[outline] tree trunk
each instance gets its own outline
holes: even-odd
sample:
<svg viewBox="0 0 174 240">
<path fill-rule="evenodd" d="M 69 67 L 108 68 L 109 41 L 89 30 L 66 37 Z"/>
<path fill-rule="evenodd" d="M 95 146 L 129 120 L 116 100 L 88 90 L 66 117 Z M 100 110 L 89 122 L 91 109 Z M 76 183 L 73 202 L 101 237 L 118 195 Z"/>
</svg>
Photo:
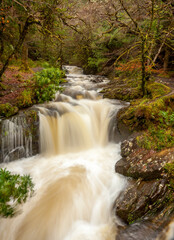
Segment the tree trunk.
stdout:
<svg viewBox="0 0 174 240">
<path fill-rule="evenodd" d="M 22 67 L 21 65 L 22 70 L 27 71 L 29 70 L 28 61 L 28 46 L 27 42 L 25 42 L 23 43 L 22 52 Z"/>
<path fill-rule="evenodd" d="M 163 70 L 166 71 L 168 70 L 168 66 L 170 53 L 168 48 L 166 46 L 165 51 L 164 62 L 163 66 Z"/>
<path fill-rule="evenodd" d="M 2 38 L 2 34 L 0 34 L 0 60 L 2 60 L 2 55 L 4 51 L 4 43 Z"/>
<path fill-rule="evenodd" d="M 34 20 L 30 15 L 26 20 L 22 31 L 20 34 L 20 36 L 17 44 L 12 52 L 8 57 L 5 62 L 1 70 L 0 71 L 0 81 L 2 81 L 1 77 L 2 77 L 3 74 L 7 68 L 11 59 L 13 55 L 17 53 L 22 45 L 26 36 L 28 32 L 29 26 L 37 22 L 35 21 Z"/>
<path fill-rule="evenodd" d="M 145 48 L 145 40 L 142 36 L 142 40 L 141 55 L 142 59 L 141 63 L 141 67 L 142 77 L 141 75 L 142 81 L 141 86 L 143 94 L 144 97 L 146 93 L 145 89 L 146 77 L 146 71 L 145 66 L 146 68 L 146 63 Z"/>
</svg>

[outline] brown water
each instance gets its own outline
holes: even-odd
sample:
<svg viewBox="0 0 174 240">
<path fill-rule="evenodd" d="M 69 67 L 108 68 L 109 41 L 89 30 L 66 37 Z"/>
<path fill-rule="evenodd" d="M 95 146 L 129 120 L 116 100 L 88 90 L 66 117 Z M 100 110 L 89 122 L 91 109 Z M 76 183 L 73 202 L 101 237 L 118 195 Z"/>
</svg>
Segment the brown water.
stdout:
<svg viewBox="0 0 174 240">
<path fill-rule="evenodd" d="M 30 174 L 35 185 L 35 195 L 29 201 L 19 208 L 20 214 L 11 219 L 0 219 L 0 240 L 115 240 L 116 230 L 117 221 L 113 209 L 114 202 L 119 193 L 124 187 L 126 183 L 125 178 L 115 173 L 114 168 L 116 162 L 120 157 L 120 145 L 109 141 L 108 131 L 113 127 L 109 123 L 122 105 L 117 101 L 102 99 L 95 89 L 101 87 L 100 84 L 96 85 L 91 81 L 96 77 L 83 75 L 80 69 L 73 67 L 68 67 L 69 73 L 67 76 L 69 81 L 65 94 L 57 94 L 55 101 L 38 107 L 40 111 L 40 134 L 41 154 L 31 158 L 23 159 L 7 164 L 1 165 L 15 173 L 26 174 Z M 107 80 L 103 79 L 102 84 Z"/>
</svg>

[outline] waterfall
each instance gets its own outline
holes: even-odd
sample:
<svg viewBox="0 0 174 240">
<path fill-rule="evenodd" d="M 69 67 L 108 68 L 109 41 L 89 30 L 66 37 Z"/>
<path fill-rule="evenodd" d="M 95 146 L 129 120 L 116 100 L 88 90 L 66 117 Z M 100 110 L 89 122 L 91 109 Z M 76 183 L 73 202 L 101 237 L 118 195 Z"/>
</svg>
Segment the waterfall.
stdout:
<svg viewBox="0 0 174 240">
<path fill-rule="evenodd" d="M 117 112 L 123 105 L 118 101 L 114 101 L 102 98 L 98 91 L 108 80 L 99 76 L 84 75 L 82 69 L 70 66 L 65 68 L 67 72 L 67 78 L 68 82 L 65 86 L 65 91 L 56 95 L 55 100 L 49 103 L 38 106 L 40 123 L 40 144 L 41 154 L 33 157 L 24 158 L 17 161 L 1 165 L 12 172 L 22 174 L 30 174 L 35 185 L 35 195 L 24 204 L 19 206 L 19 213 L 13 219 L 0 219 L 0 239 L 3 240 L 110 240 L 115 240 L 118 219 L 116 218 L 113 207 L 116 198 L 126 185 L 125 178 L 116 173 L 114 169 L 115 164 L 120 158 L 120 144 L 112 142 L 110 140 L 109 132 L 112 132 L 112 124 Z"/>
<path fill-rule="evenodd" d="M 30 130 L 28 130 L 26 135 L 25 127 L 26 123 L 25 124 L 25 119 L 22 117 L 14 117 L 9 120 L 6 120 L 2 121 L 2 127 L 1 146 L 1 153 L 3 161 L 4 162 L 8 162 L 14 159 L 19 159 L 19 158 L 32 156 L 32 136 Z"/>
<path fill-rule="evenodd" d="M 64 154 L 68 152 L 75 152 L 87 149 L 98 146 L 106 146 L 108 143 L 108 127 L 110 120 L 115 113 L 115 107 L 103 100 L 94 101 L 90 100 L 81 100 L 75 101 L 72 102 L 76 105 L 72 105 L 71 103 L 64 103 L 60 102 L 50 104 L 49 107 L 51 106 L 51 110 L 44 108 L 40 108 L 41 113 L 40 114 L 41 151 L 47 154 Z M 102 108 L 105 103 L 105 109 Z"/>
</svg>

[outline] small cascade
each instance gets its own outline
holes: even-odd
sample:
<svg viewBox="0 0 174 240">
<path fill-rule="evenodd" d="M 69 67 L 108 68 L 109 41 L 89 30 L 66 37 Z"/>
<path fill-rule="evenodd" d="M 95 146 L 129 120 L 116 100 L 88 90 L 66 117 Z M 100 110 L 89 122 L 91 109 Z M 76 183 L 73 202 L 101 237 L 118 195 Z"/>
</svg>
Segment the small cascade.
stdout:
<svg viewBox="0 0 174 240">
<path fill-rule="evenodd" d="M 71 99 L 71 103 L 63 102 L 57 102 L 49 104 L 49 108 L 44 107 L 40 108 L 40 128 L 41 138 L 40 142 L 41 146 L 41 152 L 46 153 L 51 155 L 62 154 L 70 152 L 76 152 L 99 146 L 106 146 L 108 143 L 108 129 L 109 123 L 112 117 L 115 116 L 116 112 L 115 106 L 103 100 L 93 101 L 84 99 L 79 101 Z M 105 108 L 103 110 L 103 104 L 105 104 Z"/>
<path fill-rule="evenodd" d="M 32 156 L 32 136 L 30 131 L 28 130 L 27 134 L 24 130 L 25 128 L 25 123 L 23 118 L 19 117 L 13 117 L 12 119 L 3 121 L 2 124 L 2 138 L 1 136 L 2 145 L 1 143 L 2 149 L 2 154 L 3 162 L 8 162 L 14 159 L 19 159 L 23 157 L 27 157 Z"/>
<path fill-rule="evenodd" d="M 5 120 L 2 121 L 0 125 L 1 136 L 0 151 L 0 162 L 6 163 L 22 158 L 27 158 L 38 153 L 39 151 L 39 143 L 38 122 L 38 118 L 37 113 L 33 111 L 29 111 L 24 114 L 18 115 L 9 119 Z"/>
</svg>

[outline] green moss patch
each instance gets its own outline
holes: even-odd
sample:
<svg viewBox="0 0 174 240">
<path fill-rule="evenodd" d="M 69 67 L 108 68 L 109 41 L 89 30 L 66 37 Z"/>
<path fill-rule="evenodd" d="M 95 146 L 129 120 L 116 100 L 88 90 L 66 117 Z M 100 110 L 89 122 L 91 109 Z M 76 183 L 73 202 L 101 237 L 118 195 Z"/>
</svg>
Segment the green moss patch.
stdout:
<svg viewBox="0 0 174 240">
<path fill-rule="evenodd" d="M 140 146 L 146 149 L 151 149 L 160 150 L 166 148 L 170 148 L 174 146 L 174 95 L 167 95 L 160 97 L 154 97 L 155 99 L 144 98 L 135 100 L 131 102 L 130 107 L 125 110 L 119 117 L 121 121 L 133 131 L 143 131 L 142 136 L 137 138 L 137 141 Z M 166 87 L 167 92 L 170 91 Z"/>
<path fill-rule="evenodd" d="M 102 90 L 101 93 L 103 93 L 105 99 L 106 98 L 115 99 L 119 99 L 125 101 L 129 101 L 135 99 L 141 98 L 142 97 L 142 93 L 140 85 L 140 81 L 136 79 L 136 80 L 125 78 L 126 79 L 116 78 L 110 82 L 107 86 L 107 87 Z"/>
<path fill-rule="evenodd" d="M 169 187 L 173 189 L 174 191 L 174 162 L 170 163 L 169 163 L 165 165 L 165 169 L 169 176 Z"/>
<path fill-rule="evenodd" d="M 147 88 L 147 94 L 148 94 L 150 98 L 155 99 L 165 95 L 171 92 L 171 89 L 167 86 L 163 84 L 155 82 L 148 84 L 146 88 Z"/>
<path fill-rule="evenodd" d="M 18 112 L 18 108 L 13 106 L 9 103 L 4 103 L 6 104 L 0 104 L 0 117 L 9 117 L 17 113 Z"/>
<path fill-rule="evenodd" d="M 17 100 L 17 104 L 19 108 L 23 108 L 32 106 L 35 102 L 34 101 L 34 94 L 32 90 L 33 89 L 28 89 L 30 90 L 24 90 L 18 98 Z"/>
</svg>

